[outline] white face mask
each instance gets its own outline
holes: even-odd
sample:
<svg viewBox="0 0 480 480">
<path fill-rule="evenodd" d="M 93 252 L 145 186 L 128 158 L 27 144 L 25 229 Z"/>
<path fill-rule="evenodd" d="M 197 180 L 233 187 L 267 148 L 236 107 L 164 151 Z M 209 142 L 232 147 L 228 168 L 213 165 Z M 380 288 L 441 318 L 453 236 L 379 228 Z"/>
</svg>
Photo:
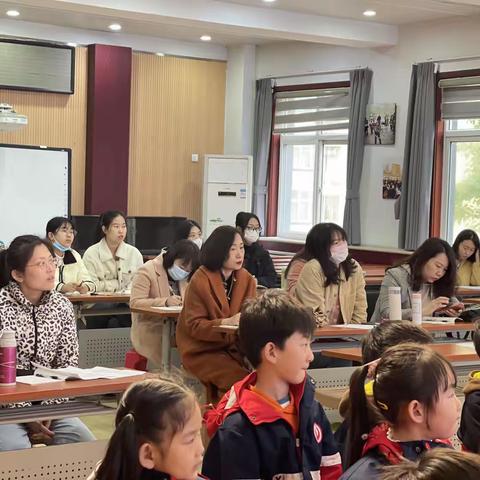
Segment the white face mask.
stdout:
<svg viewBox="0 0 480 480">
<path fill-rule="evenodd" d="M 175 281 L 180 281 L 185 280 L 189 275 L 191 273 L 184 270 L 179 266 L 175 264 L 170 268 L 169 267 L 168 272 L 171 278 Z"/>
<path fill-rule="evenodd" d="M 199 249 L 202 247 L 203 242 L 202 238 L 198 238 L 191 240 L 194 244 L 196 244 Z"/>
<path fill-rule="evenodd" d="M 247 244 L 252 244 L 258 241 L 259 237 L 260 236 L 258 231 L 246 228 L 244 234 L 244 238 Z"/>
<path fill-rule="evenodd" d="M 348 245 L 346 241 L 344 241 L 340 243 L 331 247 L 330 250 L 332 260 L 335 264 L 339 265 L 344 261 L 346 260 L 349 254 Z"/>
</svg>

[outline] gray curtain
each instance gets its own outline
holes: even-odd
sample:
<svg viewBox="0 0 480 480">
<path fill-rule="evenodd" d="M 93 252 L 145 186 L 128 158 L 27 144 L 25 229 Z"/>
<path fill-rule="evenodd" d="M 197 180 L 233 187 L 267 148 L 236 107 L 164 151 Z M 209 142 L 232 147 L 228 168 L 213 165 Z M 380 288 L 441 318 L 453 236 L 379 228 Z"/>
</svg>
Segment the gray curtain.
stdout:
<svg viewBox="0 0 480 480">
<path fill-rule="evenodd" d="M 409 250 L 414 250 L 429 236 L 431 193 L 432 185 L 435 126 L 435 67 L 433 62 L 427 62 L 413 66 L 411 78 L 404 156 L 399 231 L 399 247 Z"/>
<path fill-rule="evenodd" d="M 262 225 L 265 229 L 266 221 L 267 193 L 268 169 L 270 146 L 272 132 L 273 84 L 273 79 L 261 79 L 256 81 L 256 96 L 255 107 L 254 130 L 253 180 L 254 184 L 253 195 L 253 210 L 259 218 Z"/>
<path fill-rule="evenodd" d="M 360 204 L 359 193 L 364 154 L 364 126 L 366 115 L 366 108 L 370 93 L 371 83 L 373 72 L 368 69 L 359 69 L 350 72 L 350 93 L 351 99 L 349 123 L 347 167 L 347 187 L 343 226 L 347 233 L 349 239 L 349 243 L 353 245 L 360 245 L 361 241 L 360 224 Z"/>
</svg>

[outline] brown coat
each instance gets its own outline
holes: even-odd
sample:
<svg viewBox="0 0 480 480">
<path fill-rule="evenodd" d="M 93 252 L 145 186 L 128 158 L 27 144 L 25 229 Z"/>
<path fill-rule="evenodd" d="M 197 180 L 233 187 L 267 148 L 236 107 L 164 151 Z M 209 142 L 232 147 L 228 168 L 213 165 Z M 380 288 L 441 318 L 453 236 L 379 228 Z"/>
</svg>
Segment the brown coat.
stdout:
<svg viewBox="0 0 480 480">
<path fill-rule="evenodd" d="M 130 306 L 134 308 L 151 307 L 161 307 L 166 305 L 166 300 L 171 295 L 167 273 L 163 266 L 163 253 L 154 259 L 147 262 L 137 271 L 133 279 L 131 290 Z M 146 314 L 132 313 L 132 320 L 131 337 L 132 343 L 136 351 L 151 361 L 157 366 L 161 365 L 161 353 L 163 323 L 161 318 L 152 316 Z M 182 298 L 184 297 L 187 281 L 179 281 L 179 288 Z"/>
<path fill-rule="evenodd" d="M 243 364 L 242 358 L 236 346 L 236 333 L 222 333 L 214 331 L 211 327 L 220 326 L 222 319 L 230 317 L 239 312 L 245 299 L 252 298 L 256 296 L 256 280 L 243 268 L 234 272 L 234 283 L 231 296 L 230 305 L 227 299 L 220 272 L 213 272 L 202 266 L 197 271 L 193 276 L 186 291 L 184 306 L 178 321 L 176 333 L 176 339 L 184 367 L 205 384 L 212 383 L 223 390 L 228 389 L 235 381 L 240 379 L 248 373 Z"/>
</svg>

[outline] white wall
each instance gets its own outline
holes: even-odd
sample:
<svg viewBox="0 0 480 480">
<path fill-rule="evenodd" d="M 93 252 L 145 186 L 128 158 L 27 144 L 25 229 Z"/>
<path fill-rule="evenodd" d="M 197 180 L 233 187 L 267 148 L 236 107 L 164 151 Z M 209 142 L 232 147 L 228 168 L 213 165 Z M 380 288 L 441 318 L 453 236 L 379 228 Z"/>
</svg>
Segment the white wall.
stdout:
<svg viewBox="0 0 480 480">
<path fill-rule="evenodd" d="M 266 76 L 317 71 L 328 71 L 366 65 L 374 71 L 371 98 L 371 102 L 380 103 L 397 103 L 397 121 L 396 144 L 391 146 L 366 146 L 361 188 L 361 205 L 362 245 L 393 247 L 397 247 L 398 221 L 394 220 L 393 200 L 382 200 L 382 178 L 384 166 L 391 162 L 403 164 L 403 158 L 411 67 L 413 63 L 448 58 L 480 55 L 479 43 L 480 39 L 479 18 L 461 18 L 433 24 L 417 24 L 400 28 L 400 38 L 398 46 L 385 49 L 357 49 L 345 47 L 320 46 L 306 43 L 286 43 L 257 46 L 256 61 L 256 77 L 261 78 Z M 347 74 L 332 76 L 326 75 L 283 80 L 282 84 L 295 83 L 307 83 L 348 79 Z M 480 60 L 471 62 L 441 63 L 441 71 L 474 68 L 480 66 Z"/>
</svg>

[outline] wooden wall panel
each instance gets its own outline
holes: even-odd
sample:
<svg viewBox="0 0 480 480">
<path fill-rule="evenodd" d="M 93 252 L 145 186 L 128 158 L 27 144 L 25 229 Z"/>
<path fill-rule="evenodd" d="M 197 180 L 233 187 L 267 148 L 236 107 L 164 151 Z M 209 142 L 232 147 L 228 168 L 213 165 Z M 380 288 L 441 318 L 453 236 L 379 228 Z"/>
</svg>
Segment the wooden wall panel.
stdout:
<svg viewBox="0 0 480 480">
<path fill-rule="evenodd" d="M 16 132 L 0 132 L 0 143 L 4 143 L 24 145 L 45 145 L 51 147 L 72 148 L 72 214 L 84 214 L 85 161 L 86 141 L 87 83 L 87 49 L 79 46 L 76 50 L 75 67 L 75 91 L 74 95 L 37 92 L 27 92 L 8 90 L 0 90 L 0 103 L 10 103 L 18 113 L 28 116 L 28 126 Z"/>
<path fill-rule="evenodd" d="M 223 153 L 226 63 L 170 57 L 160 57 L 150 54 L 134 53 L 132 67 L 132 87 L 129 180 L 129 215 L 155 215 L 160 216 L 181 215 L 201 221 L 203 170 L 203 154 Z M 199 154 L 199 162 L 194 164 L 191 160 L 192 153 Z"/>
</svg>

